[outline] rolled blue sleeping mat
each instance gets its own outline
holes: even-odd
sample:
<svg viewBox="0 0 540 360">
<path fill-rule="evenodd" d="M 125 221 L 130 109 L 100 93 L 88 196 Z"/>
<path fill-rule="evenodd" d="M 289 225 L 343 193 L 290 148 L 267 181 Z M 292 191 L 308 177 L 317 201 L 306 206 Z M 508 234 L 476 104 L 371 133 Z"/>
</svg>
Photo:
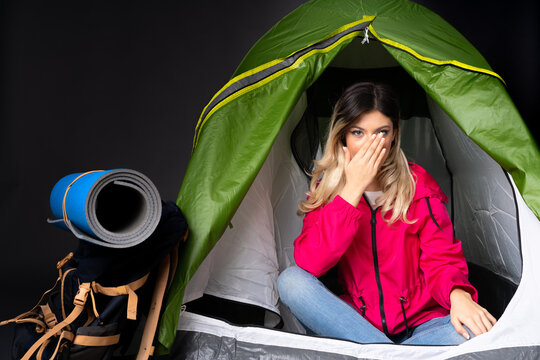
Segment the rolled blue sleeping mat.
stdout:
<svg viewBox="0 0 540 360">
<path fill-rule="evenodd" d="M 48 222 L 71 232 L 78 238 L 99 245 L 112 248 L 125 248 L 134 246 L 146 240 L 155 230 L 160 220 L 162 208 L 160 195 L 154 184 L 144 175 L 136 171 L 128 169 L 116 169 L 112 170 L 101 170 L 70 174 L 58 181 L 51 191 L 50 204 L 55 220 L 48 220 Z"/>
</svg>

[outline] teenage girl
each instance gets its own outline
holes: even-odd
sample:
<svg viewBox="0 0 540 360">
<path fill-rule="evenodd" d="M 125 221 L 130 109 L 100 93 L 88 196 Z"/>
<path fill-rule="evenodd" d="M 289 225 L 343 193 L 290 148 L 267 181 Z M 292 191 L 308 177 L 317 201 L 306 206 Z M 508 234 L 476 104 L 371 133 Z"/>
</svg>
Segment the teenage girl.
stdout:
<svg viewBox="0 0 540 360">
<path fill-rule="evenodd" d="M 296 266 L 287 269 L 279 276 L 278 285 L 281 299 L 310 332 L 320 335 L 345 339 L 363 343 L 380 343 L 456 345 L 490 330 L 496 322 L 495 318 L 477 303 L 477 290 L 468 282 L 468 270 L 459 240 L 454 238 L 452 225 L 444 204 L 448 199 L 434 179 L 421 166 L 408 162 L 400 146 L 399 105 L 389 88 L 380 84 L 359 83 L 347 88 L 335 106 L 322 159 L 317 162 L 312 177 L 308 199 L 299 203 L 299 214 L 305 214 L 302 232 L 294 242 Z M 338 265 L 338 280 L 345 291 L 339 297 L 333 294 L 317 278 Z"/>
</svg>

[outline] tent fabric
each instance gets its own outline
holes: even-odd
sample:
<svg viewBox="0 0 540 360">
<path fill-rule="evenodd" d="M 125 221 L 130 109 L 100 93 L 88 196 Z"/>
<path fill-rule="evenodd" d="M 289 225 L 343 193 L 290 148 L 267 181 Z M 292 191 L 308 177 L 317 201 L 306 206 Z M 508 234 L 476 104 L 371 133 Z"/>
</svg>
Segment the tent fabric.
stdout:
<svg viewBox="0 0 540 360">
<path fill-rule="evenodd" d="M 304 198 L 308 188 L 305 176 L 298 167 L 289 147 L 289 139 L 294 129 L 295 121 L 287 121 L 274 143 L 272 149 L 254 181 L 220 240 L 205 259 L 186 287 L 183 303 L 187 303 L 200 297 L 203 293 L 258 306 L 270 311 L 271 321 L 275 326 L 279 321 L 274 314 L 281 314 L 278 306 L 277 279 L 279 272 L 294 263 L 292 238 L 302 230 L 302 219 L 296 215 L 297 199 Z M 302 96 L 289 118 L 298 119 L 306 108 L 306 97 Z"/>
<path fill-rule="evenodd" d="M 167 349 L 172 345 L 185 287 L 207 255 L 222 236 L 264 163 L 274 142 L 302 95 L 320 76 L 336 56 L 357 37 L 364 37 L 367 30 L 373 41 L 379 41 L 385 49 L 459 127 L 463 132 L 511 175 L 529 210 L 534 213 L 533 225 L 540 214 L 540 174 L 533 169 L 539 169 L 540 155 L 537 146 L 506 91 L 500 77 L 494 73 L 485 60 L 464 37 L 438 16 L 421 6 L 405 0 L 386 1 L 372 0 L 345 2 L 334 0 L 314 0 L 300 7 L 276 25 L 254 45 L 237 69 L 232 78 L 212 99 L 201 115 L 196 129 L 193 152 L 177 200 L 190 225 L 190 237 L 181 257 L 165 311 L 161 319 L 159 341 Z M 512 278 L 517 274 L 513 269 L 502 275 Z M 525 279 L 525 255 L 520 289 Z"/>
<path fill-rule="evenodd" d="M 513 189 L 500 165 L 495 161 L 467 136 L 434 101 L 428 98 L 428 104 L 433 120 L 433 127 L 444 151 L 455 155 L 445 157 L 446 167 L 452 175 L 452 195 L 454 199 L 453 220 L 456 237 L 461 240 L 464 253 L 468 261 L 481 266 L 517 285 L 520 281 L 522 272 L 521 249 L 519 229 L 516 219 L 518 215 L 515 203 Z M 416 153 L 429 152 L 427 148 L 422 151 L 417 149 Z"/>
<path fill-rule="evenodd" d="M 314 359 L 319 360 L 323 359 L 340 360 L 352 360 L 367 359 L 367 358 L 349 355 L 344 355 L 334 352 L 331 353 L 324 351 L 313 349 L 299 349 L 287 347 L 282 344 L 276 345 L 269 345 L 258 343 L 242 341 L 232 337 L 219 336 L 211 334 L 182 330 L 179 333 L 171 351 L 173 357 L 180 353 L 183 358 L 191 359 L 199 357 L 207 359 L 211 358 L 228 359 L 244 359 L 249 358 L 255 353 L 259 354 L 261 358 L 285 358 L 291 360 L 296 359 L 309 360 Z M 515 360 L 536 358 L 540 350 L 540 346 L 529 347 L 525 346 L 520 348 L 504 348 L 459 355 L 451 358 L 451 360 L 502 360 L 513 359 Z M 206 352 L 201 352 L 201 348 L 193 344 L 204 344 Z"/>
<path fill-rule="evenodd" d="M 204 355 L 204 358 L 241 359 L 252 357 L 254 353 L 261 358 L 313 359 L 456 359 L 493 359 L 497 360 L 537 358 L 540 345 L 528 346 L 508 346 L 504 343 L 494 345 L 489 343 L 489 339 L 476 338 L 460 346 L 414 346 L 378 344 L 360 345 L 353 342 L 332 338 L 308 336 L 263 328 L 234 326 L 223 321 L 185 312 L 181 316 L 178 327 L 179 333 L 171 352 L 171 358 L 190 358 Z"/>
</svg>

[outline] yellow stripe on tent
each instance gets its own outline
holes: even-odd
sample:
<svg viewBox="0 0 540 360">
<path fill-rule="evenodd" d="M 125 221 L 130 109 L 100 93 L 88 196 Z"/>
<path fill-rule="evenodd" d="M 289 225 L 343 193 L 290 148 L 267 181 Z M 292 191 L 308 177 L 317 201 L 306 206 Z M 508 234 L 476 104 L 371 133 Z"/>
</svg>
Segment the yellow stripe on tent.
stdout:
<svg viewBox="0 0 540 360">
<path fill-rule="evenodd" d="M 276 78 L 295 68 L 308 57 L 318 53 L 328 52 L 340 44 L 345 40 L 355 36 L 362 31 L 355 31 L 340 39 L 328 47 L 323 49 L 315 49 L 307 53 L 298 59 L 286 69 L 281 70 L 270 76 L 263 79 L 258 82 L 243 89 L 237 92 L 233 95 L 223 100 L 214 107 L 203 119 L 202 116 L 212 101 L 230 86 L 235 83 L 247 77 L 269 68 L 282 62 L 288 58 L 299 52 L 326 40 L 364 22 L 373 21 L 376 16 L 366 16 L 364 15 L 362 19 L 345 25 L 339 28 L 320 40 L 292 53 L 288 56 L 280 59 L 273 60 L 241 74 L 233 78 L 222 87 L 212 98 L 203 110 L 200 118 L 196 126 L 197 130 L 193 141 L 193 150 L 197 145 L 202 128 L 210 116 L 223 106 L 231 101 L 248 92 L 266 84 Z"/>
<path fill-rule="evenodd" d="M 438 60 L 421 55 L 412 49 L 407 46 L 397 42 L 390 39 L 380 37 L 374 29 L 371 23 L 369 27 L 370 32 L 380 41 L 385 44 L 402 50 L 412 55 L 418 59 L 427 62 L 437 65 L 451 65 L 467 70 L 486 74 L 497 78 L 503 82 L 506 85 L 502 77 L 493 71 L 473 66 L 460 62 L 456 60 Z"/>
</svg>

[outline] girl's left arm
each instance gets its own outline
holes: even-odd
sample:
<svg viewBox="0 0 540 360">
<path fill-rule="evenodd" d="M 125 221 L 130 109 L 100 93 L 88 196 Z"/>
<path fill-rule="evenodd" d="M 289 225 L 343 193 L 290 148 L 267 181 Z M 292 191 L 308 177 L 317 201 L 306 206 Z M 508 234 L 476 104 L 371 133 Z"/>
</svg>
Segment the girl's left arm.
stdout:
<svg viewBox="0 0 540 360">
<path fill-rule="evenodd" d="M 414 225 L 419 227 L 420 251 L 420 266 L 424 274 L 430 293 L 437 302 L 446 309 L 450 310 L 450 292 L 457 287 L 462 288 L 471 295 L 472 299 L 476 302 L 478 297 L 476 289 L 471 285 L 468 279 L 468 269 L 460 241 L 454 237 L 452 224 L 447 211 L 442 201 L 436 198 L 424 198 L 417 206 L 417 217 L 419 223 Z"/>
<path fill-rule="evenodd" d="M 457 331 L 468 339 L 468 334 L 461 324 L 466 325 L 474 334 L 478 335 L 489 330 L 496 320 L 483 308 L 477 304 L 478 296 L 476 289 L 471 285 L 468 279 L 468 267 L 462 251 L 461 242 L 453 237 L 453 227 L 447 211 L 442 201 L 435 198 L 426 198 L 420 206 L 426 208 L 421 212 L 429 215 L 421 219 L 420 242 L 421 253 L 420 258 L 420 266 L 424 273 L 429 290 L 434 299 L 442 306 L 450 310 L 452 322 Z"/>
</svg>

